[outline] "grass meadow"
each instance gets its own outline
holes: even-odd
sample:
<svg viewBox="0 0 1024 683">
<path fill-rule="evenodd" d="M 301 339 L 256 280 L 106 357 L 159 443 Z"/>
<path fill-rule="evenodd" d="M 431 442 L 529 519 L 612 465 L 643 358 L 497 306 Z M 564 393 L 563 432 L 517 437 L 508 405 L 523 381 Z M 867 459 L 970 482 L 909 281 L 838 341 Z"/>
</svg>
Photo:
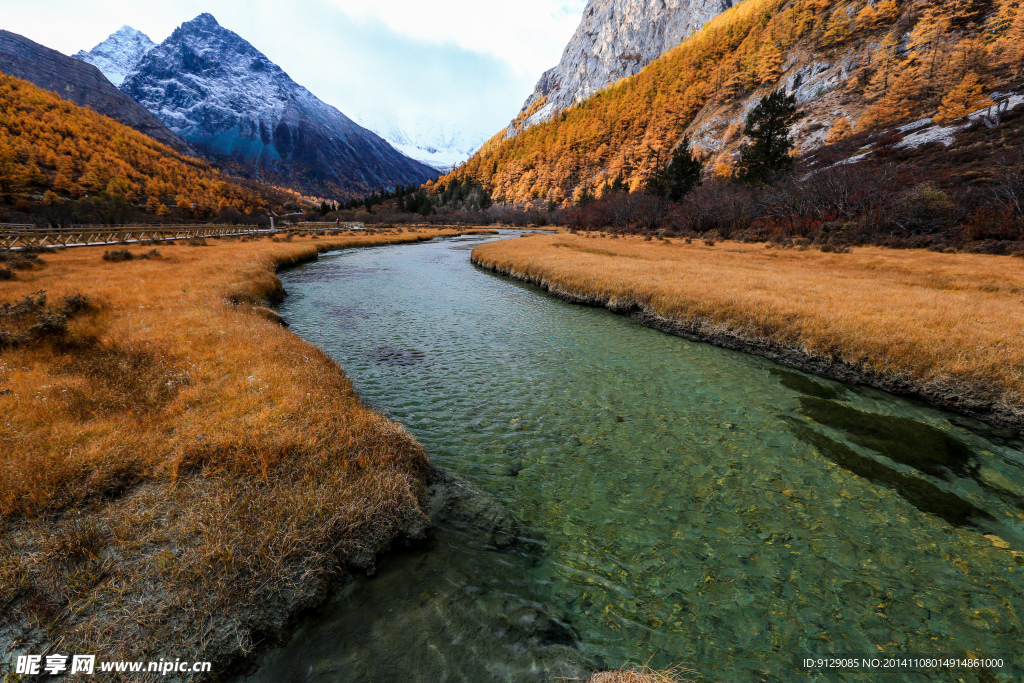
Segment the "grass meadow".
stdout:
<svg viewBox="0 0 1024 683">
<path fill-rule="evenodd" d="M 247 656 L 267 634 L 277 633 L 295 610 L 319 601 L 329 581 L 351 566 L 371 566 L 376 555 L 402 536 L 424 530 L 427 456 L 401 426 L 363 406 L 339 368 L 325 354 L 288 331 L 268 305 L 284 293 L 274 271 L 331 249 L 420 240 L 455 230 L 386 231 L 355 235 L 206 240 L 159 245 L 76 248 L 42 254 L 0 285 L 0 590 L 0 608 L 11 625 L 0 632 L 0 650 L 25 651 L 42 642 L 111 659 L 141 659 L 145 655 L 173 655 L 216 661 L 218 669 Z"/>
</svg>

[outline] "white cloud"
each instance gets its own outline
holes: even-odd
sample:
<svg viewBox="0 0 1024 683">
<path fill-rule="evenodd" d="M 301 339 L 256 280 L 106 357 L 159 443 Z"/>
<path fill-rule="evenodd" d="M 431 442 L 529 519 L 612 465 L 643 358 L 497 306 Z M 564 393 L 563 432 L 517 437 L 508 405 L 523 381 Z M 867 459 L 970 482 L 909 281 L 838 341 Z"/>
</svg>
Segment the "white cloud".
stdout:
<svg viewBox="0 0 1024 683">
<path fill-rule="evenodd" d="M 491 55 L 509 63 L 515 69 L 532 73 L 554 66 L 573 31 L 579 24 L 585 0 L 445 0 L 441 2 L 423 2 L 419 0 L 330 0 L 333 4 L 352 16 L 377 19 L 396 32 L 417 40 L 454 43 L 467 50 Z"/>
<path fill-rule="evenodd" d="M 160 43 L 179 25 L 206 11 L 212 13 L 222 25 L 245 38 L 316 95 L 354 119 L 379 119 L 383 114 L 407 128 L 422 125 L 461 129 L 472 135 L 488 137 L 502 129 L 515 114 L 542 72 L 557 63 L 565 46 L 580 21 L 585 0 L 442 0 L 428 3 L 412 0 L 147 0 L 0 0 L 1 27 L 68 54 L 91 48 L 126 23 Z"/>
</svg>

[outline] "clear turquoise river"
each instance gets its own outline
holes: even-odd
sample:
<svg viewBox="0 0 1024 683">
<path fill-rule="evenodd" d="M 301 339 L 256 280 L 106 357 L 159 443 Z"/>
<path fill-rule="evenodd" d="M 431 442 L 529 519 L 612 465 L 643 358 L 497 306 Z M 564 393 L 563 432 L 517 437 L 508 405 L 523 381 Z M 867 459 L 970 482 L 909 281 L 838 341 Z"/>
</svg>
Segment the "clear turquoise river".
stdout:
<svg viewBox="0 0 1024 683">
<path fill-rule="evenodd" d="M 755 357 L 667 335 L 606 311 L 565 304 L 531 287 L 481 271 L 470 263 L 470 249 L 492 236 L 337 252 L 281 275 L 290 296 L 280 309 L 294 332 L 331 354 L 367 403 L 400 422 L 423 444 L 431 458 L 492 498 L 486 523 L 444 517 L 427 545 L 383 558 L 374 576 L 358 578 L 267 659 L 250 681 L 557 681 L 624 664 L 685 665 L 702 681 L 1024 681 L 1024 555 L 1024 492 L 1024 442 L 1013 434 L 882 392 L 821 379 Z M 960 656 L 1003 658 L 1002 670 L 943 673 L 806 669 L 802 659 L 842 655 L 919 657 Z"/>
</svg>

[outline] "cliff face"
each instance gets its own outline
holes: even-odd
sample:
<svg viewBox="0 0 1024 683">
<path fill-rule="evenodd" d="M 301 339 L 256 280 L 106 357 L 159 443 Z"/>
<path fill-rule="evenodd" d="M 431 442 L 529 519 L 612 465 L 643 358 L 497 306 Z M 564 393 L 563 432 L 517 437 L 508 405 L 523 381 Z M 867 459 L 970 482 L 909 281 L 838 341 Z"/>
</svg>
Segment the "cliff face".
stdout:
<svg viewBox="0 0 1024 683">
<path fill-rule="evenodd" d="M 734 0 L 590 0 L 585 8 L 582 22 L 564 52 L 559 65 L 543 74 L 534 91 L 526 101 L 519 116 L 507 127 L 506 136 L 511 137 L 531 126 L 549 119 L 563 109 L 582 101 L 613 82 L 637 73 L 661 55 L 701 28 L 706 22 L 732 6 Z"/>
<path fill-rule="evenodd" d="M 183 153 L 194 154 L 187 144 L 173 133 L 145 108 L 113 85 L 95 66 L 63 54 L 8 31 L 0 30 L 0 72 L 29 81 L 38 87 L 54 92 L 61 97 L 81 106 L 87 106 L 98 112 L 133 128 Z"/>
<path fill-rule="evenodd" d="M 381 137 L 360 126 L 333 107 L 321 101 L 240 36 L 220 26 L 211 14 L 204 14 L 180 26 L 167 40 L 147 54 L 125 81 L 121 89 L 159 117 L 169 128 L 212 157 L 225 162 L 251 177 L 315 195 L 345 197 L 400 185 L 418 185 L 440 174 L 436 171 L 399 153 Z"/>
<path fill-rule="evenodd" d="M 538 201 L 567 207 L 618 182 L 638 191 L 665 165 L 669 153 L 686 138 L 705 163 L 708 175 L 732 177 L 744 135 L 746 117 L 765 95 L 779 89 L 793 95 L 805 117 L 789 130 L 798 155 L 805 157 L 820 152 L 821 163 L 920 159 L 921 172 L 935 178 L 962 178 L 966 182 L 990 182 L 996 162 L 980 163 L 981 158 L 997 160 L 1021 144 L 1012 129 L 1024 108 L 1024 17 L 1019 0 L 991 0 L 977 5 L 928 0 L 912 4 L 885 0 L 866 6 L 841 0 L 744 0 L 711 20 L 706 26 L 633 76 L 506 140 L 499 135 L 437 185 L 445 189 L 452 180 L 483 186 L 497 203 L 524 204 Z M 980 128 L 999 131 L 999 138 L 982 142 L 971 132 Z M 558 83 L 548 75 L 549 101 L 558 105 Z M 974 147 L 952 161 L 963 145 Z"/>
</svg>

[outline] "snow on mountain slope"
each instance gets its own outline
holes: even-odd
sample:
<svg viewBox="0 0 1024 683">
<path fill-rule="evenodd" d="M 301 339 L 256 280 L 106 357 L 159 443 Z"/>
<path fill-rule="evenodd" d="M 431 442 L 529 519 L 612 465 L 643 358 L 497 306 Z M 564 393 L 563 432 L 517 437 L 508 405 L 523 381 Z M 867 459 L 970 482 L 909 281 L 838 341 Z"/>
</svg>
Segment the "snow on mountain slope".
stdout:
<svg viewBox="0 0 1024 683">
<path fill-rule="evenodd" d="M 402 185 L 417 185 L 437 176 L 436 170 L 404 156 L 376 134 L 360 126 L 333 107 L 321 101 L 240 36 L 220 26 L 211 14 L 204 14 L 180 26 L 166 41 L 148 53 L 124 82 L 122 89 L 161 119 L 170 128 L 210 156 L 232 162 L 241 171 L 259 179 L 320 196 L 357 196 L 373 190 Z"/>
<path fill-rule="evenodd" d="M 114 84 L 120 87 L 128 74 L 132 72 L 145 55 L 157 46 L 146 34 L 126 25 L 121 28 L 89 51 L 81 51 L 73 56 L 77 59 L 94 65 Z"/>
<path fill-rule="evenodd" d="M 393 116 L 379 112 L 363 113 L 357 117 L 360 124 L 376 133 L 405 155 L 439 170 L 445 172 L 466 161 L 488 138 L 486 134 L 461 130 L 455 126 L 441 122 L 424 118 L 419 119 L 410 125 L 402 126 Z"/>
</svg>

